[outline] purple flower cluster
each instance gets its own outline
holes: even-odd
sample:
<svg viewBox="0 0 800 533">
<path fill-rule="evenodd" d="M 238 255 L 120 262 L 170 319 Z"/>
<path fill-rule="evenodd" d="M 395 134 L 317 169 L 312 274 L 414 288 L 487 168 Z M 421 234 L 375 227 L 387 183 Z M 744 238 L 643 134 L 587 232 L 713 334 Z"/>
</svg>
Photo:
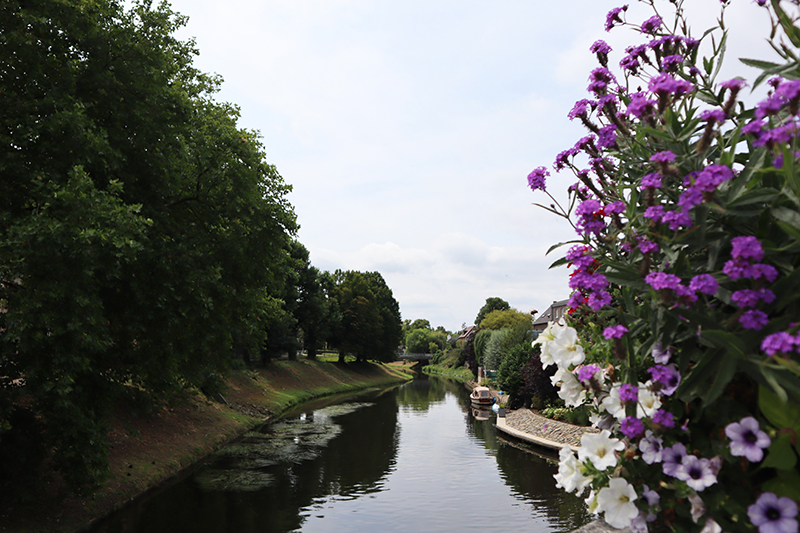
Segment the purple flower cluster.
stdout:
<svg viewBox="0 0 800 533">
<path fill-rule="evenodd" d="M 598 200 L 590 198 L 582 202 L 576 209 L 575 213 L 578 218 L 577 224 L 578 232 L 583 235 L 590 234 L 599 235 L 602 230 L 606 227 L 603 217 L 604 213 L 603 204 Z"/>
<path fill-rule="evenodd" d="M 607 54 L 612 51 L 611 47 L 603 40 L 597 40 L 592 44 L 590 48 L 590 52 L 597 54 Z"/>
<path fill-rule="evenodd" d="M 690 92 L 694 89 L 694 85 L 685 80 L 680 80 L 676 79 L 666 72 L 653 77 L 648 84 L 649 90 L 653 93 L 660 96 L 671 96 L 680 97 Z"/>
<path fill-rule="evenodd" d="M 653 34 L 661 27 L 663 23 L 661 18 L 658 16 L 653 16 L 642 23 L 641 28 L 641 33 Z"/>
<path fill-rule="evenodd" d="M 772 303 L 775 299 L 775 295 L 773 291 L 762 287 L 756 290 L 745 289 L 736 291 L 731 295 L 731 301 L 737 306 L 744 309 L 756 307 L 760 300 L 768 304 Z"/>
<path fill-rule="evenodd" d="M 630 7 L 627 4 L 621 7 L 614 8 L 607 13 L 605 25 L 605 31 L 610 31 L 615 25 L 624 23 L 620 15 Z"/>
<path fill-rule="evenodd" d="M 635 417 L 625 417 L 621 422 L 620 427 L 620 431 L 626 436 L 631 439 L 635 438 L 644 433 L 645 428 L 643 422 L 639 419 Z"/>
<path fill-rule="evenodd" d="M 649 284 L 656 291 L 667 289 L 672 290 L 677 290 L 681 283 L 681 279 L 677 275 L 661 272 L 650 272 L 645 278 L 645 282 Z"/>
<path fill-rule="evenodd" d="M 668 150 L 655 153 L 650 157 L 649 161 L 658 163 L 662 164 L 666 164 L 674 162 L 676 158 L 676 154 Z"/>
<path fill-rule="evenodd" d="M 620 400 L 623 404 L 634 404 L 638 402 L 639 392 L 638 388 L 634 385 L 628 384 L 622 384 L 619 390 L 619 394 Z"/>
<path fill-rule="evenodd" d="M 602 372 L 598 366 L 593 364 L 588 364 L 590 365 L 585 365 L 579 368 L 577 373 L 578 379 L 581 383 L 587 384 L 598 374 Z"/>
<path fill-rule="evenodd" d="M 569 250 L 565 257 L 576 268 L 570 275 L 569 287 L 574 290 L 568 304 L 571 308 L 576 308 L 583 304 L 587 304 L 590 308 L 596 311 L 611 303 L 611 296 L 606 290 L 609 284 L 607 278 L 602 274 L 595 272 L 595 261 L 591 254 L 591 249 L 587 246 L 576 245 Z"/>
<path fill-rule="evenodd" d="M 687 188 L 680 196 L 678 203 L 684 211 L 687 211 L 703 202 L 705 195 L 713 193 L 723 183 L 732 179 L 733 173 L 729 166 L 717 164 L 706 166 L 702 171 L 688 175 L 684 179 L 684 184 Z"/>
<path fill-rule="evenodd" d="M 675 425 L 674 416 L 671 412 L 660 409 L 655 412 L 651 418 L 654 423 L 659 424 L 665 427 L 669 428 L 673 428 Z"/>
<path fill-rule="evenodd" d="M 591 72 L 589 79 L 590 83 L 586 90 L 594 93 L 599 98 L 605 95 L 608 91 L 609 86 L 612 82 L 616 84 L 616 80 L 612 73 L 605 67 L 598 67 Z"/>
<path fill-rule="evenodd" d="M 533 191 L 540 190 L 545 190 L 546 177 L 550 175 L 545 167 L 536 167 L 528 176 L 528 182 L 529 186 Z"/>
<path fill-rule="evenodd" d="M 597 106 L 597 102 L 592 100 L 582 99 L 575 103 L 572 109 L 568 114 L 568 118 L 571 120 L 582 116 L 586 116 Z"/>
<path fill-rule="evenodd" d="M 771 357 L 777 354 L 788 354 L 796 350 L 800 354 L 800 334 L 792 334 L 788 332 L 782 331 L 765 336 L 761 344 L 761 349 Z"/>
<path fill-rule="evenodd" d="M 690 281 L 689 287 L 696 292 L 712 296 L 715 295 L 719 287 L 718 281 L 711 274 L 699 274 Z"/>
</svg>

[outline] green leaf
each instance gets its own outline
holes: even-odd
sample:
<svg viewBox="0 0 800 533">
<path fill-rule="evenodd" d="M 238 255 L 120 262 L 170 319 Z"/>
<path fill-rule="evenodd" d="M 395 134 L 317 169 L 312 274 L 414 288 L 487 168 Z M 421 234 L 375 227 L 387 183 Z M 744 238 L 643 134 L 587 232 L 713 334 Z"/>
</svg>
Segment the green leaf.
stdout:
<svg viewBox="0 0 800 533">
<path fill-rule="evenodd" d="M 792 445 L 793 435 L 782 432 L 771 444 L 769 448 L 769 452 L 766 458 L 762 463 L 762 467 L 775 468 L 779 470 L 793 470 L 797 463 L 797 458 Z"/>
<path fill-rule="evenodd" d="M 703 330 L 699 342 L 718 348 L 722 348 L 729 354 L 737 357 L 744 358 L 747 352 L 747 349 L 741 338 L 735 334 L 720 330 Z"/>
<path fill-rule="evenodd" d="M 788 497 L 796 501 L 800 501 L 800 473 L 795 469 L 791 470 L 779 470 L 777 476 L 765 483 L 762 487 L 764 491 L 772 492 L 781 497 Z"/>
<path fill-rule="evenodd" d="M 797 404 L 782 400 L 776 393 L 763 386 L 759 386 L 759 407 L 766 418 L 773 426 L 779 429 L 784 428 L 788 428 L 793 430 L 795 434 L 800 435 L 800 408 Z"/>
<path fill-rule="evenodd" d="M 766 61 L 754 59 L 744 58 L 738 58 L 742 63 L 748 66 L 764 70 L 769 69 L 778 68 L 782 65 Z"/>
<path fill-rule="evenodd" d="M 548 255 L 553 251 L 559 248 L 568 244 L 581 244 L 582 241 L 574 240 L 572 241 L 561 242 L 551 246 L 547 251 L 545 255 Z"/>
</svg>

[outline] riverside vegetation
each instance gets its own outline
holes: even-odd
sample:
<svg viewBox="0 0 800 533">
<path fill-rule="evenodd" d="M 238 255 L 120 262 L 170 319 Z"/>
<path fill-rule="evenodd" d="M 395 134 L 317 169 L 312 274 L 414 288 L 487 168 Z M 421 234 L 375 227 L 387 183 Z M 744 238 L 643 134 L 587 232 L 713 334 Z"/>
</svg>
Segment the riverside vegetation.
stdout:
<svg viewBox="0 0 800 533">
<path fill-rule="evenodd" d="M 150 488 L 158 485 L 219 447 L 256 426 L 263 424 L 265 417 L 273 418 L 290 408 L 317 397 L 360 390 L 372 387 L 383 387 L 409 380 L 413 376 L 402 368 L 378 363 L 361 363 L 351 360 L 345 365 L 331 361 L 279 360 L 264 368 L 233 371 L 213 402 L 198 391 L 190 391 L 181 398 L 155 409 L 136 403 L 133 397 L 115 403 L 109 426 L 109 456 L 110 474 L 102 485 L 90 496 L 71 495 L 66 497 L 60 494 L 61 483 L 54 475 L 40 480 L 38 495 L 15 505 L 6 505 L 0 512 L 0 531 L 20 533 L 70 533 L 101 517 Z"/>
</svg>

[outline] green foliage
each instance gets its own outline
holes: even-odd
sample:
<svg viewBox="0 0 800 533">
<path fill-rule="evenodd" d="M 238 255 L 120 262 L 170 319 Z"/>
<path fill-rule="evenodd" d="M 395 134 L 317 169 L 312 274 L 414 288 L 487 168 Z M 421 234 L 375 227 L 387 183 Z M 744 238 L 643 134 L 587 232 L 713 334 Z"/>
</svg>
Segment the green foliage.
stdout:
<svg viewBox="0 0 800 533">
<path fill-rule="evenodd" d="M 495 330 L 506 328 L 515 328 L 519 326 L 527 326 L 529 329 L 532 328 L 532 318 L 529 314 L 523 313 L 515 309 L 507 309 L 503 310 L 494 310 L 488 313 L 480 324 L 480 328 Z"/>
<path fill-rule="evenodd" d="M 335 283 L 334 293 L 341 319 L 335 326 L 331 336 L 331 344 L 339 349 L 341 362 L 347 353 L 353 353 L 360 361 L 371 359 L 382 361 L 391 361 L 395 359 L 398 346 L 402 338 L 402 322 L 398 303 L 381 275 L 377 272 L 337 271 L 334 275 Z"/>
<path fill-rule="evenodd" d="M 531 359 L 533 348 L 529 342 L 524 342 L 515 345 L 506 353 L 499 367 L 496 379 L 500 387 L 511 396 L 515 397 L 524 383 L 522 373 L 522 369 Z"/>
<path fill-rule="evenodd" d="M 475 320 L 475 325 L 479 326 L 486 316 L 491 312 L 499 309 L 500 311 L 510 309 L 509 303 L 498 297 L 491 297 L 486 299 L 485 304 L 481 308 L 478 313 Z"/>
<path fill-rule="evenodd" d="M 11 0 L 0 7 L 3 46 L 0 50 L 0 108 L 3 116 L 0 194 L 0 295 L 5 311 L 0 320 L 0 426 L 8 426 L 12 407 L 23 392 L 42 422 L 42 433 L 55 465 L 71 489 L 82 490 L 93 488 L 106 474 L 105 419 L 111 398 L 127 385 L 137 387 L 153 399 L 166 398 L 188 386 L 203 386 L 227 368 L 233 349 L 258 350 L 265 337 L 264 321 L 286 274 L 290 238 L 297 226 L 286 196 L 291 189 L 265 160 L 257 134 L 237 127 L 238 108 L 212 100 L 220 81 L 193 68 L 194 45 L 171 36 L 186 21 L 163 4 L 136 1 L 128 12 L 112 1 L 46 0 L 34 3 Z M 24 378 L 24 390 L 12 383 Z"/>
<path fill-rule="evenodd" d="M 492 335 L 492 330 L 488 329 L 478 331 L 475 337 L 473 345 L 474 345 L 475 356 L 479 366 L 484 366 L 484 357 L 487 344 Z"/>
</svg>

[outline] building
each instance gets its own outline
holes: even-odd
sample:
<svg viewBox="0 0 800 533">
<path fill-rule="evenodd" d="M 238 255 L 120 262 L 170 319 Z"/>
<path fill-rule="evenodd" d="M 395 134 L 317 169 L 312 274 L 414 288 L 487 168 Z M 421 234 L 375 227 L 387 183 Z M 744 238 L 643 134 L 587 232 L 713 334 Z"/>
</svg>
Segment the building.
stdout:
<svg viewBox="0 0 800 533">
<path fill-rule="evenodd" d="M 556 321 L 565 316 L 568 310 L 567 304 L 569 299 L 558 301 L 554 301 L 544 312 L 534 319 L 533 326 L 534 331 L 543 331 L 549 322 Z"/>
</svg>

